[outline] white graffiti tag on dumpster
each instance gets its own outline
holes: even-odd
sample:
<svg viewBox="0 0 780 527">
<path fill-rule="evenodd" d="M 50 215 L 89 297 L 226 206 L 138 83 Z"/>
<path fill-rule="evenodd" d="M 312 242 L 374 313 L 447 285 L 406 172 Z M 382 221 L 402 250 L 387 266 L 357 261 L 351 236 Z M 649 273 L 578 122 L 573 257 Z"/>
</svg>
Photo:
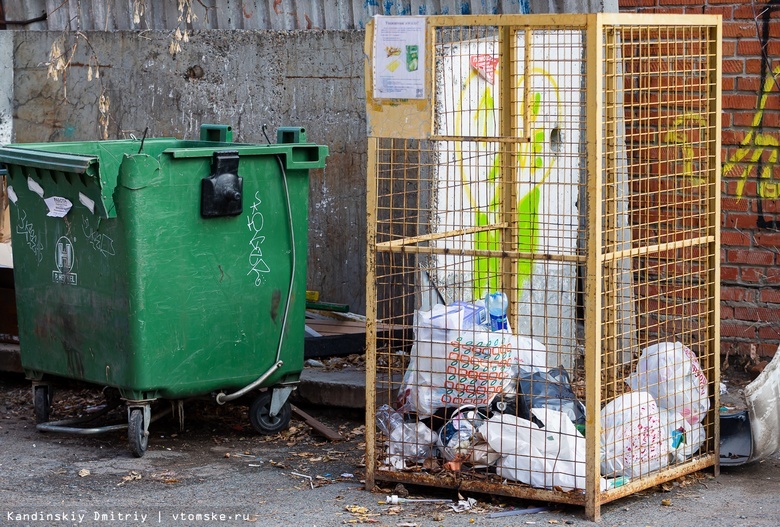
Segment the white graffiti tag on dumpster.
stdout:
<svg viewBox="0 0 780 527">
<path fill-rule="evenodd" d="M 43 246 L 31 222 L 27 221 L 27 213 L 18 209 L 17 210 L 18 221 L 16 229 L 18 234 L 24 236 L 25 241 L 36 257 L 39 264 L 42 261 L 43 255 Z"/>
<path fill-rule="evenodd" d="M 251 248 L 249 259 L 250 270 L 247 275 L 255 274 L 254 286 L 258 286 L 264 283 L 265 280 L 264 275 L 270 272 L 270 269 L 263 257 L 262 246 L 266 238 L 261 233 L 264 226 L 264 218 L 260 208 L 262 201 L 256 192 L 254 204 L 251 207 L 251 214 L 247 216 L 247 226 L 252 236 L 249 244 Z"/>
<path fill-rule="evenodd" d="M 82 223 L 82 229 L 88 241 L 96 251 L 100 252 L 104 257 L 113 256 L 115 255 L 115 250 L 113 246 L 113 239 L 104 234 L 101 234 L 92 228 L 87 218 L 83 218 Z"/>
</svg>

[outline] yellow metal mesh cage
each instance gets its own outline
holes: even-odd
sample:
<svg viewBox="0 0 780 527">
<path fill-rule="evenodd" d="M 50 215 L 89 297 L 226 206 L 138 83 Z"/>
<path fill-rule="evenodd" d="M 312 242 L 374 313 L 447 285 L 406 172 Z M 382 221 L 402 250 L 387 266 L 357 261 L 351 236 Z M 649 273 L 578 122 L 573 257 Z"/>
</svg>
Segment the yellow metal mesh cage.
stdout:
<svg viewBox="0 0 780 527">
<path fill-rule="evenodd" d="M 367 104 L 369 129 L 367 311 L 367 482 L 394 481 L 584 505 L 589 516 L 596 519 L 603 503 L 717 463 L 720 92 L 720 18 L 712 16 L 538 15 L 489 17 L 427 17 L 424 35 L 424 96 L 420 99 L 381 99 L 372 88 L 394 74 L 381 71 L 384 36 L 373 26 L 367 30 Z"/>
</svg>

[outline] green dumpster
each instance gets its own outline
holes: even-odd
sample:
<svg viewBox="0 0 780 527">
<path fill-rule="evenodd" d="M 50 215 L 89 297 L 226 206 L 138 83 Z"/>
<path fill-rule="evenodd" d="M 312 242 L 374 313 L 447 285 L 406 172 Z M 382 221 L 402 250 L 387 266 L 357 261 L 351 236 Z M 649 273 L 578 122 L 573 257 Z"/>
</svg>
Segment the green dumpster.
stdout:
<svg viewBox="0 0 780 527">
<path fill-rule="evenodd" d="M 152 402 L 158 399 L 180 400 L 211 393 L 220 404 L 252 393 L 258 395 L 249 411 L 253 427 L 268 434 L 288 426 L 290 418 L 289 396 L 303 368 L 309 170 L 324 167 L 328 147 L 307 143 L 304 128 L 279 128 L 276 145 L 232 143 L 232 130 L 227 126 L 203 125 L 199 141 L 164 138 L 12 145 L 0 148 L 0 161 L 7 169 L 22 367 L 32 381 L 36 415 L 40 429 L 48 420 L 51 396 L 48 378 L 61 377 L 117 388 L 128 409 L 128 437 L 132 453 L 140 457 L 146 449 Z"/>
</svg>

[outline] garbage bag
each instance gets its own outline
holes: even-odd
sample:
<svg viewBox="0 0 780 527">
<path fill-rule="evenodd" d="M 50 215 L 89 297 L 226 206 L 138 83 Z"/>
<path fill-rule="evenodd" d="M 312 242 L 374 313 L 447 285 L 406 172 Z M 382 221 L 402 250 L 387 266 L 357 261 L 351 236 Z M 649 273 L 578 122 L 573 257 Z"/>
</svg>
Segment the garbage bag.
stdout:
<svg viewBox="0 0 780 527">
<path fill-rule="evenodd" d="M 626 381 L 633 391 L 644 391 L 652 395 L 659 407 L 679 413 L 691 424 L 699 422 L 703 419 L 710 406 L 708 395 L 708 381 L 694 352 L 680 342 L 663 342 L 646 348 L 641 354 L 635 370 Z"/>
<path fill-rule="evenodd" d="M 671 410 L 660 409 L 660 417 L 662 430 L 667 439 L 670 463 L 684 462 L 696 453 L 704 442 L 705 437 L 705 430 L 700 422 L 690 423 L 680 414 Z"/>
<path fill-rule="evenodd" d="M 636 478 L 668 465 L 668 444 L 666 435 L 663 431 L 659 409 L 652 395 L 646 392 L 630 392 L 617 397 L 605 405 L 601 411 L 601 475 L 607 477 L 619 477 Z"/>
<path fill-rule="evenodd" d="M 518 380 L 518 392 L 524 395 L 527 405 L 531 408 L 546 408 L 562 412 L 567 415 L 572 422 L 578 425 L 585 425 L 585 408 L 573 392 L 568 374 L 563 367 L 557 367 L 544 372 L 535 371 L 521 373 Z"/>
<path fill-rule="evenodd" d="M 585 488 L 586 478 L 586 444 L 584 436 L 579 432 L 566 414 L 547 408 L 535 408 L 530 411 L 545 427 L 540 427 L 531 421 L 508 414 L 494 414 L 478 431 L 488 444 L 491 450 L 502 455 L 496 464 L 496 472 L 499 476 L 531 485 L 535 487 L 551 489 L 559 487 L 566 491 Z M 606 481 L 602 479 L 602 488 L 606 488 Z"/>
<path fill-rule="evenodd" d="M 429 311 L 419 311 L 415 313 L 415 337 L 409 362 L 398 397 L 399 410 L 405 413 L 413 412 L 422 417 L 430 416 L 440 408 L 467 405 L 487 407 L 497 394 L 514 390 L 514 380 L 520 372 L 538 367 L 531 363 L 542 363 L 546 360 L 544 346 L 532 339 L 516 336 L 507 330 L 497 331 L 488 331 L 481 325 L 467 325 L 474 315 L 462 306 L 444 306 L 440 305 Z"/>
</svg>

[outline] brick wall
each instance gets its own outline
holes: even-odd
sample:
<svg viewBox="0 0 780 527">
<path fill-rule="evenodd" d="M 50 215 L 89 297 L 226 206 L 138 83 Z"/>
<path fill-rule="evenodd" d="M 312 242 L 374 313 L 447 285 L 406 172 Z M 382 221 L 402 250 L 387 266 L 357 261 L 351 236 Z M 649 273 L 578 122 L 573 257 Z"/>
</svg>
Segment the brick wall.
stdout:
<svg viewBox="0 0 780 527">
<path fill-rule="evenodd" d="M 722 159 L 723 163 L 721 309 L 721 354 L 737 364 L 745 362 L 752 352 L 761 357 L 772 357 L 780 344 L 780 0 L 748 0 L 739 2 L 724 0 L 619 0 L 620 12 L 659 13 L 720 14 L 723 18 L 723 76 Z"/>
</svg>

